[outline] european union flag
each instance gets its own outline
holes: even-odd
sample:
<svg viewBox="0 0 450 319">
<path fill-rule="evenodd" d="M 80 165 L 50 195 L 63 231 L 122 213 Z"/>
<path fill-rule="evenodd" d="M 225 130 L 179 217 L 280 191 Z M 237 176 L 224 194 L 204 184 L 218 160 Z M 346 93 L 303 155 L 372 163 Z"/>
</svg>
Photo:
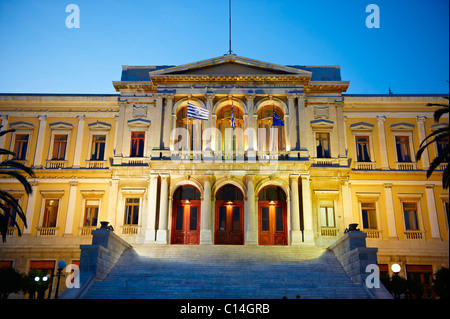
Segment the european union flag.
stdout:
<svg viewBox="0 0 450 319">
<path fill-rule="evenodd" d="M 282 120 L 280 118 L 276 113 L 274 109 L 274 105 L 273 107 L 273 119 L 272 124 L 273 128 L 275 126 L 284 126 L 284 124 Z"/>
<path fill-rule="evenodd" d="M 208 110 L 188 102 L 188 105 L 187 116 L 193 118 L 203 120 L 208 120 L 209 116 L 209 112 Z"/>
</svg>

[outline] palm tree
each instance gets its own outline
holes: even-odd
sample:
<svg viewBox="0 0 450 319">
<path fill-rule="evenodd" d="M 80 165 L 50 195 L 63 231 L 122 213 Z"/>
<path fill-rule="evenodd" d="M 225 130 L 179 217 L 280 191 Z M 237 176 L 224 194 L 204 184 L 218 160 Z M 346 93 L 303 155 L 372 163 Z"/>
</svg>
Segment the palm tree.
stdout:
<svg viewBox="0 0 450 319">
<path fill-rule="evenodd" d="M 25 214 L 18 202 L 8 191 L 0 190 L 0 213 L 2 210 L 4 216 L 0 217 L 0 230 L 3 242 L 6 242 L 6 236 L 9 225 L 8 221 L 11 220 L 11 223 L 17 228 L 19 237 L 21 235 L 21 231 L 16 219 L 11 213 L 13 210 L 23 222 L 25 227 L 27 227 L 26 218 Z M 28 195 L 32 193 L 32 188 L 26 177 L 20 173 L 24 172 L 33 178 L 34 174 L 32 169 L 13 159 L 7 159 L 0 162 L 0 177 L 11 177 L 21 183 Z M 3 155 L 10 155 L 15 156 L 16 154 L 6 149 L 0 148 L 0 157 Z M 4 135 L 16 131 L 14 130 L 7 130 L 3 131 L 0 131 L 0 137 Z"/>
<path fill-rule="evenodd" d="M 434 171 L 440 164 L 444 163 L 448 164 L 449 152 L 449 126 L 438 129 L 430 134 L 421 142 L 420 147 L 416 155 L 416 160 L 420 159 L 422 154 L 427 148 L 431 144 L 437 142 L 441 140 L 446 140 L 447 144 L 440 154 L 437 155 L 431 163 L 429 168 L 427 172 L 427 178 L 429 178 Z M 434 112 L 434 119 L 437 124 L 442 116 L 449 113 L 449 105 L 443 104 L 436 104 L 430 103 L 426 106 L 436 106 L 441 107 Z M 447 165 L 443 172 L 443 176 L 442 180 L 443 188 L 446 189 L 449 187 L 449 165 Z M 445 97 L 445 99 L 449 100 L 449 97 Z"/>
</svg>

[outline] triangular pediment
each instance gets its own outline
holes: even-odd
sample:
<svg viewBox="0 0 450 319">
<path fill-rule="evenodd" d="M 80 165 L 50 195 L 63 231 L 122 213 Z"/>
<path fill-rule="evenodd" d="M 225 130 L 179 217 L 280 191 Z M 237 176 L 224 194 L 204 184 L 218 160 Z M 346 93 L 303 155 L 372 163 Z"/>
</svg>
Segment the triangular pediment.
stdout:
<svg viewBox="0 0 450 319">
<path fill-rule="evenodd" d="M 311 77 L 312 72 L 294 68 L 260 61 L 241 57 L 233 55 L 226 55 L 221 57 L 201 61 L 149 72 L 150 77 L 157 76 L 175 76 L 180 75 L 191 76 L 261 76 L 265 75 L 278 76 L 288 75 L 293 76 Z"/>
</svg>

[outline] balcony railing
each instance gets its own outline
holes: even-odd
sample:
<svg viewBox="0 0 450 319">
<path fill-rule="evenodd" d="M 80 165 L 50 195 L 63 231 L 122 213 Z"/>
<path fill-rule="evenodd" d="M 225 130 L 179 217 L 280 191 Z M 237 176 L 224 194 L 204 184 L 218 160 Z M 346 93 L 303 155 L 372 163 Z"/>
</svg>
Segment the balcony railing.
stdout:
<svg viewBox="0 0 450 319">
<path fill-rule="evenodd" d="M 149 159 L 146 157 L 124 157 L 122 160 L 122 165 L 131 166 L 146 166 L 148 163 Z"/>
<path fill-rule="evenodd" d="M 95 168 L 93 169 L 100 168 L 105 168 L 106 164 L 106 160 L 89 160 L 91 161 L 86 161 L 86 167 L 89 168 Z"/>
<path fill-rule="evenodd" d="M 335 158 L 312 158 L 313 164 L 316 166 L 325 167 L 338 166 L 339 164 L 339 159 Z"/>
<path fill-rule="evenodd" d="M 16 228 L 14 227 L 9 227 L 8 226 L 6 235 L 9 236 L 14 236 Z"/>
<path fill-rule="evenodd" d="M 97 226 L 82 226 L 84 227 L 79 227 L 79 235 L 82 236 L 91 236 L 93 230 L 97 229 Z"/>
<path fill-rule="evenodd" d="M 448 163 L 441 163 L 438 168 L 438 170 L 442 170 L 442 171 L 446 169 L 448 167 Z"/>
<path fill-rule="evenodd" d="M 426 232 L 420 231 L 405 231 L 404 234 L 406 239 L 419 240 L 423 239 L 424 237 L 424 233 Z"/>
<path fill-rule="evenodd" d="M 122 234 L 125 235 L 138 235 L 139 233 L 140 226 L 138 225 L 123 225 L 122 228 Z"/>
<path fill-rule="evenodd" d="M 38 236 L 47 237 L 49 237 L 56 236 L 56 235 L 58 228 L 59 227 L 37 227 L 37 232 Z"/>
<path fill-rule="evenodd" d="M 382 232 L 381 230 L 369 229 L 363 229 L 362 231 L 367 234 L 367 238 L 377 239 L 382 238 Z"/>
<path fill-rule="evenodd" d="M 67 164 L 67 161 L 65 160 L 47 160 L 46 163 L 46 167 L 49 168 L 54 168 L 58 169 L 62 168 L 66 168 Z"/>
<path fill-rule="evenodd" d="M 407 171 L 412 170 L 416 170 L 417 165 L 416 163 L 408 162 L 410 163 L 398 162 L 396 164 L 396 169 L 398 170 Z"/>
<path fill-rule="evenodd" d="M 337 235 L 337 229 L 333 227 L 322 227 L 320 228 L 321 234 L 321 236 L 334 237 L 338 236 Z"/>
<path fill-rule="evenodd" d="M 355 162 L 355 169 L 358 170 L 374 170 L 375 168 L 375 162 Z"/>
</svg>

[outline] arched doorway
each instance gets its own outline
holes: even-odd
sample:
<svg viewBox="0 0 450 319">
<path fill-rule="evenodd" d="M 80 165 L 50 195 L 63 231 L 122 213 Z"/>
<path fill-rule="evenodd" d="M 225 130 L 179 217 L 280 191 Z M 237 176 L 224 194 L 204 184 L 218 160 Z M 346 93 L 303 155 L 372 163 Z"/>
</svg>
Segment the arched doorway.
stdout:
<svg viewBox="0 0 450 319">
<path fill-rule="evenodd" d="M 287 236 L 287 210 L 286 195 L 282 188 L 277 186 L 265 186 L 260 192 L 258 196 L 258 215 L 259 245 L 288 245 Z"/>
<path fill-rule="evenodd" d="M 199 190 L 193 186 L 189 185 L 185 185 L 177 188 L 173 196 L 172 209 L 172 221 L 171 244 L 199 244 L 200 234 L 201 199 Z"/>
<path fill-rule="evenodd" d="M 243 194 L 239 188 L 233 185 L 225 185 L 217 191 L 215 205 L 215 235 L 214 242 L 215 244 L 234 245 L 244 245 L 244 207 Z"/>
</svg>

